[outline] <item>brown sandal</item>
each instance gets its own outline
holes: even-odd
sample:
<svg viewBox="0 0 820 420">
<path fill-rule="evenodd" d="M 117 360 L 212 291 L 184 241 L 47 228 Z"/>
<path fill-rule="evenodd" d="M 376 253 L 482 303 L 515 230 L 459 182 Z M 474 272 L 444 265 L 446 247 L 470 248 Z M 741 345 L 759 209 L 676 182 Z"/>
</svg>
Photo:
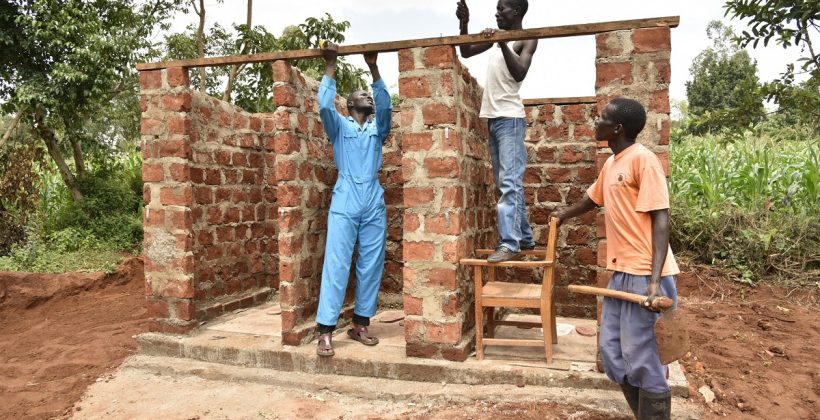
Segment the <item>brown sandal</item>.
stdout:
<svg viewBox="0 0 820 420">
<path fill-rule="evenodd" d="M 367 327 L 363 326 L 354 326 L 354 328 L 349 329 L 347 333 L 350 338 L 363 344 L 367 346 L 374 346 L 378 344 L 380 340 L 376 337 L 367 336 L 368 332 Z"/>
<path fill-rule="evenodd" d="M 335 356 L 335 352 L 332 346 L 332 333 L 319 334 L 318 343 L 316 352 L 318 356 L 327 357 Z"/>
</svg>

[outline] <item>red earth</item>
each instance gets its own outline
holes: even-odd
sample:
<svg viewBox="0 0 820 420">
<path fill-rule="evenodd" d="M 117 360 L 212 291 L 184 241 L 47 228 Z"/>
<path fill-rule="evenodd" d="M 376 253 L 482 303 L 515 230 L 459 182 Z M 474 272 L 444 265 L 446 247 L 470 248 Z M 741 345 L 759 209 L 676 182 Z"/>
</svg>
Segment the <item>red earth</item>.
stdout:
<svg viewBox="0 0 820 420">
<path fill-rule="evenodd" d="M 820 410 L 820 360 L 816 350 L 820 340 L 817 288 L 792 289 L 770 286 L 748 287 L 732 281 L 726 274 L 711 267 L 688 264 L 682 259 L 683 272 L 679 278 L 679 288 L 692 342 L 690 354 L 682 360 L 694 399 L 702 402 L 707 418 L 762 418 L 799 419 L 816 418 Z M 126 260 L 110 277 L 100 273 L 34 274 L 28 273 L 0 273 L 0 418 L 48 418 L 65 416 L 91 383 L 111 373 L 127 357 L 136 351 L 135 335 L 147 331 L 142 260 L 134 258 Z M 548 404 L 485 404 L 477 407 L 460 407 L 457 411 L 467 416 L 471 413 L 506 418 L 542 417 L 548 413 L 569 413 L 570 406 L 553 407 Z M 708 404 L 699 390 L 708 387 L 716 397 Z"/>
</svg>

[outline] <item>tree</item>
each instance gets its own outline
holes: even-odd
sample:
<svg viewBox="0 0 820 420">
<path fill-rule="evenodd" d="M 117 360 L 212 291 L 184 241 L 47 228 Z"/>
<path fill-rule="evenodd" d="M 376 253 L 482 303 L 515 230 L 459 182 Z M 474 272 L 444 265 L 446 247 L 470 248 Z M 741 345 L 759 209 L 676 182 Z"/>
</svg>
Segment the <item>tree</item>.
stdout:
<svg viewBox="0 0 820 420">
<path fill-rule="evenodd" d="M 139 121 L 136 72 L 133 64 L 155 56 L 156 52 L 149 40 L 150 33 L 174 12 L 182 0 L 112 0 L 91 2 L 79 0 L 11 0 L 0 6 L 0 19 L 5 29 L 0 35 L 0 45 L 10 50 L 0 61 L 0 98 L 3 102 L 0 112 L 19 115 L 19 122 L 30 128 L 33 140 L 43 143 L 76 202 L 84 199 L 82 184 L 86 176 L 86 153 L 93 149 L 104 149 L 119 139 L 104 136 L 117 134 L 117 130 L 111 130 L 106 123 L 115 120 L 128 126 L 123 132 L 136 133 Z M 126 110 L 122 114 L 112 117 L 111 108 Z"/>
<path fill-rule="evenodd" d="M 327 13 L 323 18 L 308 17 L 303 24 L 287 26 L 278 39 L 262 26 L 234 25 L 231 31 L 217 24 L 205 32 L 203 40 L 205 56 L 222 56 L 259 53 L 272 51 L 317 48 L 321 38 L 340 43 L 344 41 L 344 32 L 350 25 L 348 21 L 337 22 Z M 250 112 L 271 112 L 275 106 L 272 100 L 273 77 L 270 63 L 257 63 L 241 67 L 235 74 L 232 67 L 210 67 L 208 72 L 191 73 L 191 83 L 202 87 L 203 73 L 205 90 L 209 95 L 225 100 L 232 96 L 235 104 Z M 177 33 L 166 36 L 166 59 L 186 59 L 198 57 L 197 31 L 192 24 L 182 33 Z M 339 91 L 342 95 L 367 86 L 363 78 L 368 73 L 340 59 L 336 75 Z M 298 68 L 309 77 L 320 79 L 324 73 L 324 62 L 320 59 L 292 60 L 292 65 Z"/>
<path fill-rule="evenodd" d="M 734 33 L 719 21 L 711 21 L 707 28 L 707 34 L 714 44 L 700 53 L 695 59 L 690 69 L 692 80 L 686 83 L 688 110 L 692 118 L 688 122 L 689 131 L 699 134 L 724 128 L 741 129 L 760 121 L 765 115 L 756 64 L 745 50 L 739 48 L 733 41 Z"/>
<path fill-rule="evenodd" d="M 817 132 L 820 128 L 820 51 L 816 49 L 812 38 L 820 34 L 820 0 L 728 0 L 725 5 L 725 15 L 748 21 L 750 31 L 744 31 L 736 38 L 740 45 L 757 47 L 761 41 L 766 46 L 771 40 L 785 48 L 795 46 L 801 48 L 802 56 L 799 60 L 800 66 L 796 69 L 794 63 L 789 63 L 781 77 L 764 85 L 764 92 L 767 98 L 774 100 L 780 105 L 780 111 L 791 114 L 796 119 L 811 127 Z M 808 75 L 807 79 L 801 82 L 797 81 L 801 75 Z"/>
</svg>

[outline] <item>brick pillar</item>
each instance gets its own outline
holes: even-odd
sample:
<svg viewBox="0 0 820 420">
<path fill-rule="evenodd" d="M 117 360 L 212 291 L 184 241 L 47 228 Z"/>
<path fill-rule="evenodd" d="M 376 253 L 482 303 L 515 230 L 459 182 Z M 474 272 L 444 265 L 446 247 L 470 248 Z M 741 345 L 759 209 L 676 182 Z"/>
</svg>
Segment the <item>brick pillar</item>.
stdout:
<svg viewBox="0 0 820 420">
<path fill-rule="evenodd" d="M 188 331 L 196 326 L 194 315 L 194 300 L 195 296 L 192 233 L 192 221 L 193 191 L 190 181 L 190 160 L 192 155 L 188 114 L 191 108 L 192 99 L 188 91 L 188 75 L 185 69 L 174 68 L 165 70 L 144 71 L 140 73 L 142 119 L 141 124 L 143 163 L 144 199 L 144 254 L 148 316 L 152 318 L 150 329 L 154 331 L 180 333 Z"/>
<path fill-rule="evenodd" d="M 637 140 L 657 154 L 661 161 L 668 176 L 668 149 L 670 130 L 670 119 L 669 86 L 671 74 L 670 58 L 671 52 L 671 32 L 669 27 L 657 27 L 604 33 L 596 35 L 596 93 L 599 113 L 609 100 L 618 97 L 627 97 L 640 101 L 647 110 L 647 124 Z M 603 214 L 599 214 L 596 225 L 598 236 L 604 239 L 599 242 L 597 259 L 600 266 L 605 268 L 607 260 L 606 254 L 605 225 Z M 597 165 L 599 171 L 605 161 L 611 154 L 605 142 L 599 142 Z M 599 287 L 607 287 L 611 272 L 600 271 L 597 282 Z M 601 302 L 599 299 L 598 307 L 599 323 Z"/>
<path fill-rule="evenodd" d="M 275 184 L 279 223 L 279 235 L 278 242 L 283 344 L 296 345 L 309 341 L 315 333 L 315 316 L 318 305 L 329 205 L 336 174 L 331 146 L 324 134 L 318 112 L 316 98 L 319 82 L 305 77 L 285 61 L 278 61 L 273 64 L 274 81 L 274 99 L 277 106 L 273 119 L 275 134 L 267 142 L 268 149 L 276 152 L 272 168 L 267 174 L 268 184 Z M 343 314 L 348 320 L 352 309 L 349 292 Z M 343 105 L 337 99 L 337 108 Z"/>
<path fill-rule="evenodd" d="M 404 295 L 406 354 L 412 356 L 464 361 L 470 353 L 474 338 L 472 272 L 459 267 L 458 260 L 472 254 L 475 248 L 489 246 L 494 224 L 494 201 L 486 186 L 492 181 L 486 143 L 486 127 L 477 119 L 482 90 L 457 60 L 453 47 L 433 47 L 399 51 L 401 109 L 401 126 L 399 132 L 403 152 L 402 169 L 404 184 Z"/>
</svg>

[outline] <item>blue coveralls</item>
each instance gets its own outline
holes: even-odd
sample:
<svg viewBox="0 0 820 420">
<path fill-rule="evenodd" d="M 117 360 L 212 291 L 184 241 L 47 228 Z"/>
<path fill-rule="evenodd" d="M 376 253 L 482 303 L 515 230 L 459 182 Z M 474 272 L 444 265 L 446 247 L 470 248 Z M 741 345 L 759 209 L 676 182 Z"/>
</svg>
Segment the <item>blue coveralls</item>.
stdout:
<svg viewBox="0 0 820 420">
<path fill-rule="evenodd" d="M 334 79 L 323 76 L 318 93 L 321 121 L 332 145 L 335 164 L 338 170 L 338 178 L 334 187 L 328 219 L 328 229 L 317 318 L 317 323 L 326 326 L 335 326 L 344 301 L 345 292 L 348 284 L 354 246 L 358 240 L 358 257 L 356 265 L 355 316 L 369 318 L 375 314 L 378 294 L 383 273 L 386 243 L 386 212 L 383 189 L 379 182 L 378 173 L 382 165 L 382 146 L 390 131 L 392 116 L 392 105 L 385 83 L 381 79 L 372 83 L 375 112 L 374 121 L 368 120 L 362 127 L 350 117 L 346 118 L 338 114 L 335 107 L 336 83 Z"/>
</svg>

